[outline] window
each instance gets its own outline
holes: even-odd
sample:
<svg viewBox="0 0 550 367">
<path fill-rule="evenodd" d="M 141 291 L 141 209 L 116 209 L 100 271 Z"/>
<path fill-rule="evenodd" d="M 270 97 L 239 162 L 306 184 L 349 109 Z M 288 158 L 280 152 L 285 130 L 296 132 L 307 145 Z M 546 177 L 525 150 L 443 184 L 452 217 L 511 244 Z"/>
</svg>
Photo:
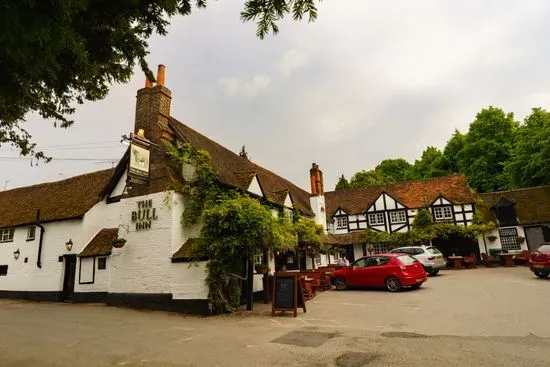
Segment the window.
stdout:
<svg viewBox="0 0 550 367">
<path fill-rule="evenodd" d="M 550 245 L 541 245 L 537 250 L 537 251 L 542 252 L 550 252 Z"/>
<path fill-rule="evenodd" d="M 451 206 L 443 206 L 439 207 L 434 207 L 433 210 L 435 220 L 446 220 L 453 219 L 452 209 Z"/>
<path fill-rule="evenodd" d="M 35 239 L 36 226 L 30 226 L 29 228 L 28 226 L 27 237 L 27 241 L 31 241 Z"/>
<path fill-rule="evenodd" d="M 104 257 L 100 258 L 98 258 L 98 270 L 102 270 L 106 269 L 106 258 Z"/>
<path fill-rule="evenodd" d="M 428 247 L 427 249 L 430 254 L 435 255 L 441 255 L 443 254 L 439 251 L 440 250 L 434 247 Z"/>
<path fill-rule="evenodd" d="M 402 253 L 407 254 L 411 253 L 411 249 L 409 248 L 397 248 L 390 251 L 392 253 Z"/>
<path fill-rule="evenodd" d="M 321 259 L 321 254 L 317 254 L 315 258 L 315 263 L 318 267 L 319 264 L 320 266 L 322 262 Z"/>
<path fill-rule="evenodd" d="M 406 215 L 404 210 L 399 210 L 401 211 L 396 211 L 390 212 L 390 221 L 392 224 L 405 223 L 406 223 Z"/>
<path fill-rule="evenodd" d="M 504 228 L 499 230 L 501 245 L 503 250 L 521 250 L 521 246 L 517 239 L 518 239 L 518 234 L 516 228 Z"/>
<path fill-rule="evenodd" d="M 390 259 L 387 257 L 370 257 L 368 258 L 367 259 L 366 266 L 368 267 L 379 266 L 384 265 L 390 262 Z"/>
<path fill-rule="evenodd" d="M 337 227 L 337 229 L 346 228 L 348 223 L 346 215 L 341 217 L 336 217 Z"/>
<path fill-rule="evenodd" d="M 6 276 L 7 274 L 8 269 L 8 265 L 0 265 L 0 276 Z"/>
<path fill-rule="evenodd" d="M 398 258 L 400 262 L 404 265 L 410 265 L 415 263 L 418 262 L 417 260 L 410 256 L 406 255 L 407 256 L 399 256 Z"/>
<path fill-rule="evenodd" d="M 367 260 L 370 258 L 362 258 L 353 263 L 353 268 L 362 268 L 366 266 L 367 266 Z"/>
<path fill-rule="evenodd" d="M 15 228 L 6 228 L 0 230 L 0 242 L 11 242 L 13 241 L 14 233 Z"/>
<path fill-rule="evenodd" d="M 372 213 L 368 215 L 369 226 L 370 225 L 383 225 L 385 222 L 383 213 Z"/>
</svg>

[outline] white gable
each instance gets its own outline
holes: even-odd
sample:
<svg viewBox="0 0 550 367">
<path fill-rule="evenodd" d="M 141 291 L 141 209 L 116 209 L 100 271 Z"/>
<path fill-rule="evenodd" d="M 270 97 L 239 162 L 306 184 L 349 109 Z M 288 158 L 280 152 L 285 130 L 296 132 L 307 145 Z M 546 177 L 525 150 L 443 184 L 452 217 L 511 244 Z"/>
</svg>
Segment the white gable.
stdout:
<svg viewBox="0 0 550 367">
<path fill-rule="evenodd" d="M 288 208 L 293 208 L 293 205 L 290 194 L 288 192 L 287 194 L 284 202 L 284 206 Z"/>
<path fill-rule="evenodd" d="M 441 196 L 437 198 L 432 205 L 451 205 L 451 202 L 446 199 L 442 196 Z"/>
<path fill-rule="evenodd" d="M 127 174 L 125 171 L 124 173 L 121 177 L 117 183 L 115 187 L 112 191 L 108 196 L 110 198 L 119 196 L 123 194 L 125 186 L 126 186 Z"/>
<path fill-rule="evenodd" d="M 402 209 L 405 207 L 398 202 L 398 201 L 386 193 L 382 193 L 375 201 L 367 210 L 368 212 L 379 211 L 389 210 Z"/>
<path fill-rule="evenodd" d="M 262 197 L 264 196 L 258 181 L 257 179 L 257 175 L 255 175 L 252 180 L 248 188 L 248 190 L 249 192 L 258 196 Z"/>
<path fill-rule="evenodd" d="M 338 209 L 334 215 L 334 216 L 338 216 L 347 215 L 347 213 L 341 209 Z"/>
</svg>

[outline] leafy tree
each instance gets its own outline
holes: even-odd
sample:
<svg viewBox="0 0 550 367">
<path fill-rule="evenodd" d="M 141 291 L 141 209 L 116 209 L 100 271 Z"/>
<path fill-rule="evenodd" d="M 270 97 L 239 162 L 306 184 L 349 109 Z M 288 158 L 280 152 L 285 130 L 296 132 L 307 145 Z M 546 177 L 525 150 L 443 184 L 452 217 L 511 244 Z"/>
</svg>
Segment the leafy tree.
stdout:
<svg viewBox="0 0 550 367">
<path fill-rule="evenodd" d="M 245 259 L 252 260 L 253 256 L 266 250 L 277 251 L 287 251 L 294 248 L 296 243 L 295 234 L 292 230 L 292 225 L 287 218 L 278 218 L 272 215 L 272 211 L 257 200 L 245 195 L 237 195 L 231 198 L 219 201 L 214 205 L 204 210 L 203 217 L 204 223 L 194 252 L 206 256 L 211 260 L 207 263 L 208 275 L 206 281 L 209 286 L 209 300 L 213 306 L 213 311 L 217 313 L 234 311 L 239 305 L 241 289 L 238 276 L 241 272 L 242 261 Z"/>
<path fill-rule="evenodd" d="M 145 60 L 150 36 L 156 34 L 165 35 L 171 18 L 178 15 L 189 15 L 193 7 L 204 8 L 207 4 L 207 0 L 156 0 L 140 1 L 132 0 L 98 1 L 77 0 L 71 1 L 43 0 L 3 0 L 2 5 L 2 19 L 0 26 L 0 65 L 3 75 L 0 85 L 0 144 L 11 144 L 20 149 L 22 155 L 31 155 L 39 159 L 45 157 L 32 142 L 30 133 L 23 128 L 22 123 L 29 112 L 37 112 L 46 119 L 51 119 L 65 128 L 74 123 L 70 118 L 75 104 L 102 99 L 107 95 L 111 83 L 124 83 L 129 80 L 135 65 L 139 64 L 150 80 L 155 80 Z M 246 0 L 241 15 L 242 21 L 255 21 L 257 25 L 257 36 L 263 38 L 269 33 L 278 33 L 277 22 L 290 13 L 295 21 L 307 16 L 310 22 L 317 18 L 316 0 Z"/>
<path fill-rule="evenodd" d="M 341 190 L 350 188 L 350 184 L 344 176 L 343 174 L 342 174 L 337 183 L 335 187 L 335 190 Z"/>
<path fill-rule="evenodd" d="M 501 109 L 492 107 L 483 110 L 477 114 L 476 120 L 471 123 L 468 133 L 464 140 L 464 145 L 459 163 L 459 166 L 468 178 L 470 186 L 479 192 L 486 192 L 506 188 L 507 182 L 506 176 L 503 174 L 504 166 L 510 157 L 514 141 L 514 135 L 518 125 L 515 121 L 512 113 L 506 113 Z"/>
<path fill-rule="evenodd" d="M 505 163 L 505 173 L 510 186 L 515 187 L 526 187 L 550 184 L 550 113 L 540 108 L 534 108 L 531 113 L 517 131 L 515 144 L 511 152 L 511 156 L 509 161 Z"/>
<path fill-rule="evenodd" d="M 382 176 L 378 171 L 374 170 L 368 171 L 364 170 L 358 172 L 354 174 L 350 180 L 350 188 L 360 188 L 372 185 L 380 184 L 384 183 Z"/>
<path fill-rule="evenodd" d="M 299 247 L 305 251 L 306 255 L 312 259 L 313 268 L 315 268 L 315 263 L 314 258 L 320 253 L 325 251 L 323 238 L 324 240 L 325 232 L 323 226 L 316 224 L 313 220 L 306 218 L 300 218 L 294 225 L 294 230 L 297 237 Z"/>
<path fill-rule="evenodd" d="M 442 168 L 446 171 L 450 173 L 456 173 L 460 172 L 459 161 L 460 163 L 462 155 L 464 145 L 465 135 L 455 129 L 455 130 L 451 138 L 447 143 L 444 149 L 443 153 Z"/>
<path fill-rule="evenodd" d="M 384 183 L 389 183 L 400 182 L 408 179 L 409 171 L 412 166 L 409 162 L 402 158 L 397 158 L 395 159 L 386 159 L 381 162 L 375 167 L 375 171 L 379 172 L 381 176 Z"/>
<path fill-rule="evenodd" d="M 410 171 L 410 178 L 415 179 L 429 178 L 443 176 L 448 173 L 442 168 L 443 164 L 443 153 L 437 148 L 432 146 L 428 146 L 424 151 L 421 156 L 420 160 L 416 160 Z"/>
</svg>

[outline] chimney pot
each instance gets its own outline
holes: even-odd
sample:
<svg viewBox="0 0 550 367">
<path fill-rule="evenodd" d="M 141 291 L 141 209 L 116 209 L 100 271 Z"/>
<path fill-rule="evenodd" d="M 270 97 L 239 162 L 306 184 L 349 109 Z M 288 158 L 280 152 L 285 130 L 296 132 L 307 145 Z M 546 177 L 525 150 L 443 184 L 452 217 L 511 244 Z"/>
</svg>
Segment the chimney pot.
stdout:
<svg viewBox="0 0 550 367">
<path fill-rule="evenodd" d="M 165 86 L 165 66 L 161 64 L 159 66 L 158 64 L 157 81 L 157 85 Z"/>
<path fill-rule="evenodd" d="M 150 88 L 154 85 L 153 84 L 146 75 L 145 80 L 145 88 Z"/>
</svg>

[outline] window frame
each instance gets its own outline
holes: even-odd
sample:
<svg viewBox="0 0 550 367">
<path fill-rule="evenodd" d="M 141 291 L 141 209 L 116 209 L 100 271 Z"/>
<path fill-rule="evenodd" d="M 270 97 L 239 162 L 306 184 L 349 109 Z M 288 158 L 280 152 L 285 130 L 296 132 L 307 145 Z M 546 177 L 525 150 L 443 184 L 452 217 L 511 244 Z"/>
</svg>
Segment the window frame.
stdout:
<svg viewBox="0 0 550 367">
<path fill-rule="evenodd" d="M 348 216 L 336 216 L 336 229 L 347 229 L 348 227 Z"/>
<path fill-rule="evenodd" d="M 433 215 L 435 220 L 438 221 L 453 220 L 453 213 L 452 206 L 450 205 L 445 205 L 443 206 L 437 206 L 432 208 L 433 210 Z M 449 212 L 449 216 L 445 216 L 446 208 Z"/>
<path fill-rule="evenodd" d="M 407 219 L 405 210 L 397 210 L 389 212 L 390 222 L 392 224 L 403 224 L 407 223 Z M 393 217 L 393 216 L 395 216 L 395 221 Z M 402 220 L 401 218 L 402 215 Z"/>
<path fill-rule="evenodd" d="M 27 236 L 26 241 L 34 241 L 36 237 L 36 226 L 34 225 L 32 226 L 28 226 L 27 229 Z M 32 233 L 32 238 L 31 235 L 31 231 Z"/>
<path fill-rule="evenodd" d="M 509 227 L 507 228 L 499 228 L 498 232 L 499 232 L 500 243 L 503 250 L 514 251 L 521 250 L 521 243 L 518 242 L 519 235 L 518 231 L 516 227 Z M 512 233 L 507 235 L 507 232 Z M 513 239 L 513 241 L 509 240 Z"/>
<path fill-rule="evenodd" d="M 376 212 L 372 213 L 368 213 L 367 218 L 368 216 L 368 222 L 369 226 L 374 226 L 385 225 L 385 216 L 383 212 Z M 376 220 L 374 222 L 370 219 L 375 218 Z M 378 221 L 379 218 L 382 218 L 382 221 Z"/>
<path fill-rule="evenodd" d="M 13 242 L 14 238 L 14 236 L 15 228 L 11 227 L 13 228 L 6 228 L 0 229 L 0 243 L 6 243 Z M 7 233 L 7 236 L 4 235 Z M 6 238 L 6 239 L 3 238 L 7 237 Z"/>
<path fill-rule="evenodd" d="M 107 257 L 98 257 L 97 260 L 97 269 L 100 270 L 106 270 Z"/>
</svg>

